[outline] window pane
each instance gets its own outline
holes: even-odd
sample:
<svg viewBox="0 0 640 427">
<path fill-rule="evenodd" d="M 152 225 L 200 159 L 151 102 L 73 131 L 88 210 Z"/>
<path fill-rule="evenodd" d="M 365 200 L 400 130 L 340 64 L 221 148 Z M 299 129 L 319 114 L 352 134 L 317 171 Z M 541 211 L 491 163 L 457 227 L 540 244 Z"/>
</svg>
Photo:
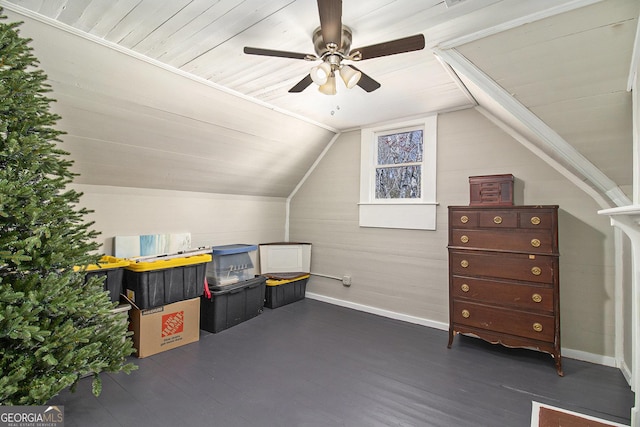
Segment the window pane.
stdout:
<svg viewBox="0 0 640 427">
<path fill-rule="evenodd" d="M 376 168 L 376 199 L 421 198 L 421 166 L 417 165 L 415 166 L 392 167 Z"/>
<path fill-rule="evenodd" d="M 415 131 L 404 132 L 385 135 L 378 137 L 378 165 L 395 164 L 422 162 L 423 152 L 423 130 L 413 130 Z"/>
</svg>

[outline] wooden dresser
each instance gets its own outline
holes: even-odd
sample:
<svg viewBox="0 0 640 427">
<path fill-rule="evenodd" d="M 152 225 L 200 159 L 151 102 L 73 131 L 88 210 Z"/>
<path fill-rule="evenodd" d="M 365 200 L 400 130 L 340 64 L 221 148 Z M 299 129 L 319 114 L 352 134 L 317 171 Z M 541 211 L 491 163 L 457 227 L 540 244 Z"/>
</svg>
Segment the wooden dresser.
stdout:
<svg viewBox="0 0 640 427">
<path fill-rule="evenodd" d="M 450 323 L 448 348 L 452 345 L 454 336 L 458 333 L 472 334 L 489 342 L 512 347 L 532 348 L 551 354 L 555 360 L 555 364 L 558 375 L 562 376 L 560 341 L 559 292 L 559 264 L 557 218 L 558 206 L 450 206 L 449 211 L 449 276 Z"/>
</svg>

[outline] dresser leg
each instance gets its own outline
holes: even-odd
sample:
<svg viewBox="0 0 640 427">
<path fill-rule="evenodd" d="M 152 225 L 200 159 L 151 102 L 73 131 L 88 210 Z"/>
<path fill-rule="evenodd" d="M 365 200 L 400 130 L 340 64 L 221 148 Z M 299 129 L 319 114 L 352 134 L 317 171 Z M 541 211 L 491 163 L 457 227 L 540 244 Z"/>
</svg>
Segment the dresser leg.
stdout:
<svg viewBox="0 0 640 427">
<path fill-rule="evenodd" d="M 449 339 L 447 347 L 448 348 L 450 349 L 452 345 L 452 344 L 455 334 L 454 330 L 451 327 L 449 330 Z"/>
<path fill-rule="evenodd" d="M 558 352 L 557 354 L 554 354 L 553 356 L 555 360 L 555 365 L 557 372 L 558 375 L 562 377 L 564 374 L 562 369 L 562 365 L 561 356 Z"/>
</svg>

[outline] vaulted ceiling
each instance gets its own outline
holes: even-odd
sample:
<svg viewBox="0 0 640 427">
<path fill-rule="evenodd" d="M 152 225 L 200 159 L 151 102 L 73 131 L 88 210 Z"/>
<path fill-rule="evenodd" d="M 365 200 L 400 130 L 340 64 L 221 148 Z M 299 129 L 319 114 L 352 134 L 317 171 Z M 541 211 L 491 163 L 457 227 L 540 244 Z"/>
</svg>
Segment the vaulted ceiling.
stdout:
<svg viewBox="0 0 640 427">
<path fill-rule="evenodd" d="M 23 35 L 33 38 L 34 49 L 52 83 L 68 145 L 87 183 L 273 196 L 287 196 L 336 133 L 376 123 L 432 113 L 474 107 L 534 148 L 540 155 L 557 164 L 612 203 L 622 204 L 632 185 L 632 120 L 630 86 L 632 63 L 638 55 L 634 42 L 637 34 L 640 3 L 635 0 L 343 0 L 341 21 L 353 30 L 353 46 L 365 46 L 423 33 L 427 46 L 422 50 L 361 61 L 356 66 L 382 85 L 370 94 L 358 87 L 351 89 L 339 85 L 337 96 L 321 95 L 313 84 L 301 93 L 288 92 L 317 62 L 243 54 L 243 46 L 307 53 L 314 53 L 311 35 L 319 23 L 317 0 L 0 0 L 9 19 L 24 20 Z"/>
</svg>

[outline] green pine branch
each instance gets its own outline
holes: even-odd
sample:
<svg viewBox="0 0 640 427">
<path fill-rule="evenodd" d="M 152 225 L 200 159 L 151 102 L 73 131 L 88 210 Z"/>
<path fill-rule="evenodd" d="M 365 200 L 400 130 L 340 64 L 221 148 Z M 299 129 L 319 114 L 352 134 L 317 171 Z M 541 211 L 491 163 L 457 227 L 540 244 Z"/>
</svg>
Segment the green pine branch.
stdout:
<svg viewBox="0 0 640 427">
<path fill-rule="evenodd" d="M 65 388 L 74 386 L 83 375 L 94 375 L 93 391 L 98 395 L 101 389 L 100 372 L 131 372 L 135 367 L 126 361 L 133 351 L 126 322 L 112 312 L 114 305 L 103 288 L 103 278 L 95 277 L 86 280 L 83 271 L 75 272 L 73 267 L 98 263 L 96 233 L 84 217 L 91 212 L 78 206 L 81 194 L 67 187 L 76 175 L 70 169 L 72 162 L 59 146 L 63 132 L 54 128 L 59 116 L 50 112 L 49 107 L 54 100 L 46 96 L 52 91 L 27 40 L 19 35 L 19 23 L 8 23 L 0 8 L 0 349 L 0 404 L 7 405 L 43 404 Z"/>
</svg>

